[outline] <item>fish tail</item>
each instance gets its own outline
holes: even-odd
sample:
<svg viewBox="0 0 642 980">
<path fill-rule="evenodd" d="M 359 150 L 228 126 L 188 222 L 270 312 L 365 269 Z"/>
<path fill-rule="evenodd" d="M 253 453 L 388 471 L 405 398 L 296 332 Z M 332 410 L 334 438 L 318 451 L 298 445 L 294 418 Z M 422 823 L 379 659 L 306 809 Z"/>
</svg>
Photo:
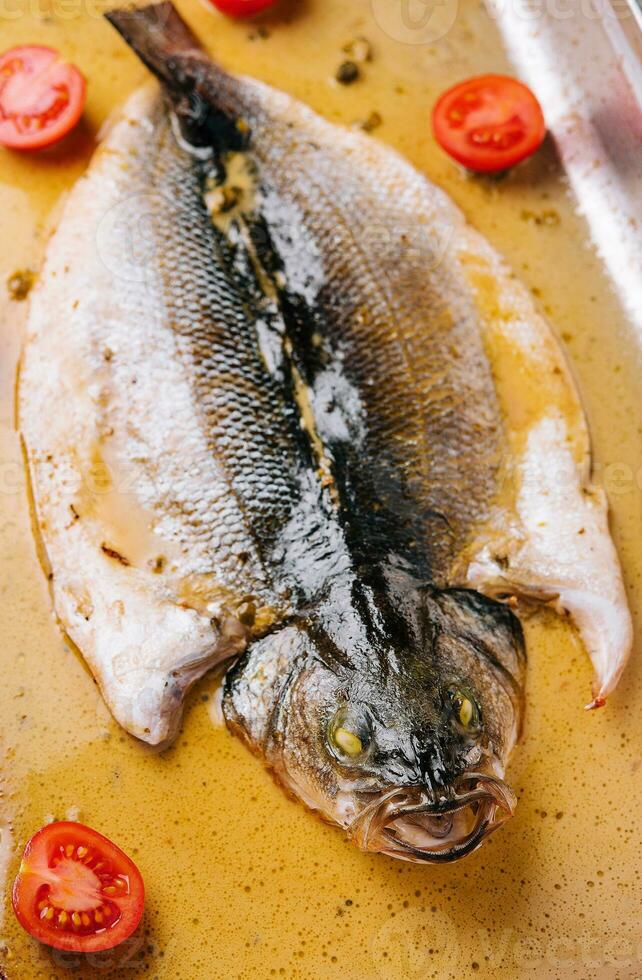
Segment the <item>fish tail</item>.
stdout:
<svg viewBox="0 0 642 980">
<path fill-rule="evenodd" d="M 196 56 L 197 61 L 202 61 L 204 54 L 202 47 L 189 27 L 169 0 L 150 4 L 142 7 L 132 7 L 110 10 L 105 16 L 144 63 L 167 87 L 174 88 L 180 83 L 182 72 L 176 71 L 176 58 L 183 62 L 186 56 Z"/>
<path fill-rule="evenodd" d="M 106 14 L 107 18 L 143 62 L 159 80 L 177 121 L 183 138 L 191 148 L 241 149 L 249 139 L 249 128 L 239 128 L 239 83 L 212 61 L 171 2 L 164 0 L 146 6 L 112 10 Z"/>
</svg>

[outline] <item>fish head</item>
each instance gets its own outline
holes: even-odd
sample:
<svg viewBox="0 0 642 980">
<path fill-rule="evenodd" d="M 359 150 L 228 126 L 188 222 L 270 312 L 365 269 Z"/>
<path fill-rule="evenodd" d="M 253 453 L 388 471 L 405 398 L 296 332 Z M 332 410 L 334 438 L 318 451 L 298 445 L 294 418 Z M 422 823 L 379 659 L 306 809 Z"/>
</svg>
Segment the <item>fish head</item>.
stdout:
<svg viewBox="0 0 642 980">
<path fill-rule="evenodd" d="M 445 862 L 468 854 L 512 815 L 516 799 L 503 779 L 504 766 L 521 728 L 524 651 L 520 625 L 507 608 L 470 591 L 415 590 L 397 603 L 386 630 L 386 615 L 379 615 L 378 628 L 359 632 L 343 623 L 343 630 L 321 629 L 314 618 L 291 625 L 257 643 L 228 677 L 224 708 L 228 722 L 263 757 L 285 789 L 329 821 L 342 826 L 361 848 L 416 862 Z M 366 656 L 360 646 L 364 638 L 371 644 Z"/>
</svg>

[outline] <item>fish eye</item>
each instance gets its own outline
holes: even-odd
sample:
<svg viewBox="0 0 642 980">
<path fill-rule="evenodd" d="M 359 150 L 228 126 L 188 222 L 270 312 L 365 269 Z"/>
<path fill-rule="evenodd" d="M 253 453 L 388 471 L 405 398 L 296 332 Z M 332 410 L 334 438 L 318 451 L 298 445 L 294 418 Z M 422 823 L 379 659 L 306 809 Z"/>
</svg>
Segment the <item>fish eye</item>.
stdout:
<svg viewBox="0 0 642 980">
<path fill-rule="evenodd" d="M 451 707 L 451 716 L 456 727 L 467 734 L 472 735 L 478 734 L 481 728 L 481 711 L 478 703 L 472 693 L 463 688 L 453 687 L 448 691 Z"/>
<path fill-rule="evenodd" d="M 327 732 L 328 742 L 332 752 L 341 762 L 354 762 L 362 760 L 367 756 L 371 743 L 371 735 L 368 717 L 363 709 L 355 709 L 346 703 L 337 709 L 330 721 Z"/>
</svg>

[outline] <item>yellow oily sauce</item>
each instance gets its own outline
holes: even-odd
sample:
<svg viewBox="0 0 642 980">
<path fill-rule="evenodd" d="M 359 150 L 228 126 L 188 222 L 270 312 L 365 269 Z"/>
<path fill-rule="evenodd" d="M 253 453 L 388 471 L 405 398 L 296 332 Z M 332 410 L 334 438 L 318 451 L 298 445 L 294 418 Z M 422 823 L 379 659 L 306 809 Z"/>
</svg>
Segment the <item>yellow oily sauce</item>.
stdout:
<svg viewBox="0 0 642 980">
<path fill-rule="evenodd" d="M 572 629 L 547 613 L 527 622 L 530 659 L 526 729 L 510 771 L 520 801 L 515 818 L 472 857 L 450 867 L 417 867 L 358 852 L 342 835 L 284 797 L 257 760 L 217 722 L 215 678 L 206 678 L 191 695 L 176 746 L 159 754 L 121 732 L 111 719 L 86 668 L 58 632 L 31 533 L 19 444 L 13 425 L 13 382 L 26 304 L 11 299 L 3 284 L 14 270 L 35 267 L 52 222 L 51 210 L 87 164 L 100 125 L 146 73 L 89 0 L 18 0 L 2 10 L 2 47 L 31 42 L 54 45 L 83 69 L 90 86 L 84 123 L 62 147 L 31 157 L 0 152 L 0 355 L 2 398 L 0 410 L 0 749 L 2 756 L 0 871 L 6 872 L 6 912 L 0 923 L 0 970 L 11 980 L 111 977 L 185 980 L 269 977 L 416 980 L 433 977 L 638 978 L 642 975 L 639 858 L 642 687 L 636 658 L 604 712 L 584 713 L 592 670 Z M 299 0 L 264 20 L 268 38 L 253 25 L 231 23 L 195 0 L 183 0 L 181 9 L 220 61 L 290 91 L 335 121 L 351 123 L 378 111 L 383 120 L 375 135 L 398 148 L 456 199 L 478 227 L 506 254 L 550 315 L 567 345 L 591 422 L 597 469 L 610 490 L 614 526 L 636 619 L 642 607 L 640 528 L 642 456 L 638 358 L 567 191 L 551 144 L 501 183 L 467 178 L 441 154 L 429 134 L 429 109 L 441 88 L 475 71 L 508 71 L 494 25 L 477 2 L 461 0 L 454 25 L 434 45 L 405 43 L 415 35 L 399 25 L 399 0 Z M 43 948 L 21 931 L 10 910 L 9 889 L 25 839 L 50 818 L 79 818 L 112 837 L 132 855 L 144 873 L 148 897 L 141 938 L 93 963 Z M 346 88 L 333 82 L 345 42 L 364 34 L 374 48 L 361 80 Z"/>
</svg>

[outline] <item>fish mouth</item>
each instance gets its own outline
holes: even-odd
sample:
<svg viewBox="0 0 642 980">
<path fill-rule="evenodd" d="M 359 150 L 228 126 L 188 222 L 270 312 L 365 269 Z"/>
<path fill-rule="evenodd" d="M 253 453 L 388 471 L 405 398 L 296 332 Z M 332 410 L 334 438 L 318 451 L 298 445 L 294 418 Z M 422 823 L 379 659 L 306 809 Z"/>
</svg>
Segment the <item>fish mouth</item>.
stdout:
<svg viewBox="0 0 642 980">
<path fill-rule="evenodd" d="M 363 850 L 380 852 L 399 859 L 419 863 L 444 863 L 457 860 L 474 851 L 487 837 L 501 826 L 513 815 L 516 799 L 509 787 L 498 777 L 480 773 L 467 773 L 446 796 L 439 796 L 424 787 L 400 787 L 378 795 L 377 799 L 371 800 L 350 827 L 350 834 Z"/>
</svg>

